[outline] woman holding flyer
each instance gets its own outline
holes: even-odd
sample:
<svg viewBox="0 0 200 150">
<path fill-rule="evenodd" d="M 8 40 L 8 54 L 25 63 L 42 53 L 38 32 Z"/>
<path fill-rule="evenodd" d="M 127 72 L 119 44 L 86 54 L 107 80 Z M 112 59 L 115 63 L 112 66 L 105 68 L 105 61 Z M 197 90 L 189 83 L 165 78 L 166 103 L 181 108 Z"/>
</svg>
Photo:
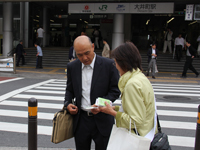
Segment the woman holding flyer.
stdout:
<svg viewBox="0 0 200 150">
<path fill-rule="evenodd" d="M 141 61 L 141 57 L 139 52 L 137 48 L 134 44 L 130 42 L 126 42 L 118 47 L 112 51 L 112 58 L 114 58 L 116 67 L 118 70 L 121 76 L 119 80 L 118 86 L 121 92 L 122 105 L 121 107 L 117 106 L 111 106 L 105 101 L 106 107 L 99 107 L 100 111 L 111 115 L 115 117 L 116 121 L 116 126 L 125 128 L 129 130 L 129 124 L 131 119 L 131 132 L 135 134 L 134 127 L 135 129 L 134 122 L 138 132 L 140 136 L 146 136 L 154 127 L 155 104 L 153 87 L 150 82 L 147 78 L 142 72 Z M 157 131 L 154 130 L 153 136 Z"/>
</svg>

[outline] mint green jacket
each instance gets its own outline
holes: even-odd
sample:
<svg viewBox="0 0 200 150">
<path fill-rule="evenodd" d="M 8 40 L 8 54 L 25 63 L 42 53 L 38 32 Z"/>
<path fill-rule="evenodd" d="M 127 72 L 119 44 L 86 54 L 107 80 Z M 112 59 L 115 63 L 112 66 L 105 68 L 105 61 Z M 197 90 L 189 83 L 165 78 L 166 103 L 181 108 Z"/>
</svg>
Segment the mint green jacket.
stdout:
<svg viewBox="0 0 200 150">
<path fill-rule="evenodd" d="M 141 71 L 140 69 L 135 70 L 134 68 L 132 72 L 129 71 L 122 75 L 119 80 L 118 86 L 121 92 L 122 105 L 124 113 L 119 111 L 120 107 L 116 105 L 115 109 L 117 112 L 117 114 L 115 118 L 116 120 L 116 125 L 117 127 L 121 127 L 129 129 L 129 125 L 130 119 L 131 118 L 132 125 L 131 128 L 135 128 L 134 126 L 134 122 L 135 122 L 137 130 L 140 135 L 140 136 L 144 136 L 153 128 L 154 124 L 155 105 L 153 88 L 150 82 L 147 78 Z M 135 133 L 133 130 L 131 131 Z"/>
</svg>

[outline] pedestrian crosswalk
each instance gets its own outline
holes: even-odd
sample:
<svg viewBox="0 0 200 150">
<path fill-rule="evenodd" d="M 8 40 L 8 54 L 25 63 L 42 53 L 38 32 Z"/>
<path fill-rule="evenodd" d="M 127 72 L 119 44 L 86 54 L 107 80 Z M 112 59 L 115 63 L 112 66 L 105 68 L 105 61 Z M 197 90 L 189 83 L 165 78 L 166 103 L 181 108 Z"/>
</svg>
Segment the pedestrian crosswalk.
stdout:
<svg viewBox="0 0 200 150">
<path fill-rule="evenodd" d="M 32 85 L 16 90 L 10 92 L 6 94 L 0 96 L 0 131 L 12 132 L 21 133 L 28 133 L 28 128 L 27 121 L 15 122 L 15 118 L 28 118 L 28 112 L 26 108 L 28 107 L 28 101 L 32 96 L 38 100 L 38 119 L 41 120 L 38 126 L 38 135 L 44 135 L 51 136 L 52 130 L 52 123 L 51 121 L 53 117 L 55 112 L 59 110 L 63 107 L 64 97 L 66 84 L 66 80 L 52 79 L 45 81 Z M 185 96 L 189 97 L 193 96 L 199 98 L 200 96 L 198 93 L 200 90 L 200 86 L 196 85 L 158 84 L 152 84 L 155 92 L 156 97 L 158 97 L 156 103 L 158 111 L 157 112 L 159 116 L 162 129 L 169 137 L 170 144 L 173 148 L 172 149 L 184 149 L 190 150 L 194 149 L 195 136 L 196 126 L 197 110 L 198 106 L 198 101 L 169 101 L 162 98 L 160 100 L 160 96 L 164 96 L 168 95 L 175 96 Z M 119 98 L 115 103 L 121 105 L 121 101 Z M 1 117 L 5 117 L 2 121 Z M 45 120 L 48 121 L 46 124 Z M 45 122 L 43 125 L 43 121 Z"/>
</svg>

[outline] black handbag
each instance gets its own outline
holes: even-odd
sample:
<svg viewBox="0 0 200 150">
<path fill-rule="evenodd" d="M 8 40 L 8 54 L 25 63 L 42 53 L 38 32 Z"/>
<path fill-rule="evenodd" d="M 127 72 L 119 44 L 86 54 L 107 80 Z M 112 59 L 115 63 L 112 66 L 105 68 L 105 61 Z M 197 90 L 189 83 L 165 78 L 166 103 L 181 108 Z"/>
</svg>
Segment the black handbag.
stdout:
<svg viewBox="0 0 200 150">
<path fill-rule="evenodd" d="M 158 115 L 157 115 L 158 131 L 158 133 L 154 135 L 154 138 L 152 142 L 151 143 L 150 150 L 171 150 L 171 148 L 169 144 L 168 137 L 165 133 L 162 133 L 161 128 L 158 117 Z"/>
</svg>

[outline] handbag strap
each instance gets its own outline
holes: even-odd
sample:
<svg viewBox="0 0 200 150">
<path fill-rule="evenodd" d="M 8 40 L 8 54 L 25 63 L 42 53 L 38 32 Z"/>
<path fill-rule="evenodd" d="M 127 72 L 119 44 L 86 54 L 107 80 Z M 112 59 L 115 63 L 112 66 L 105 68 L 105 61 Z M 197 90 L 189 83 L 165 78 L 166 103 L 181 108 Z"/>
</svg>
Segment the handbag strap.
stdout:
<svg viewBox="0 0 200 150">
<path fill-rule="evenodd" d="M 157 120 L 158 130 L 161 134 L 162 131 L 161 130 L 160 121 L 159 123 L 158 113 L 157 116 Z"/>
</svg>

